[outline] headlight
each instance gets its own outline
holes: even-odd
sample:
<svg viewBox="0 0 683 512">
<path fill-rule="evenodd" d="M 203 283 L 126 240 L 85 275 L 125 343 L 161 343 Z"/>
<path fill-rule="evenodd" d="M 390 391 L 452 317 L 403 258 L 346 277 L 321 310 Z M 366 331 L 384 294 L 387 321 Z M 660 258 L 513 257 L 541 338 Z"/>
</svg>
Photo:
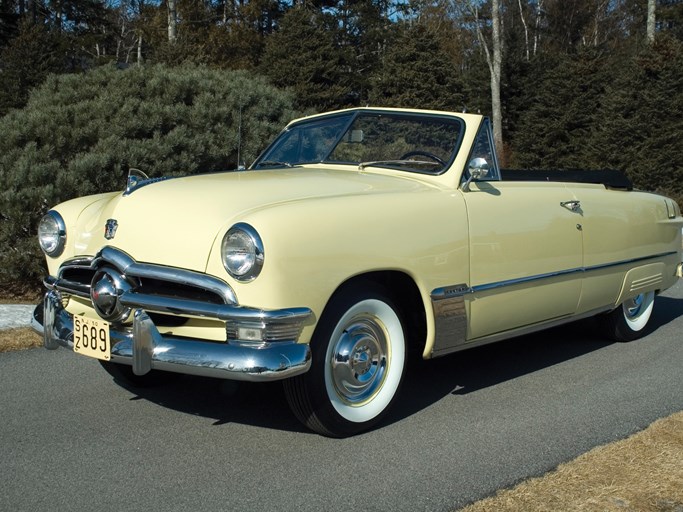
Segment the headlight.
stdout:
<svg viewBox="0 0 683 512">
<path fill-rule="evenodd" d="M 66 241 L 66 227 L 63 219 L 60 214 L 55 211 L 49 211 L 41 220 L 38 229 L 38 237 L 40 246 L 44 253 L 51 257 L 57 257 L 63 252 Z"/>
<path fill-rule="evenodd" d="M 243 223 L 237 223 L 224 235 L 222 243 L 221 252 L 223 264 L 225 268 L 232 277 L 240 281 L 249 281 L 255 279 L 259 274 L 263 266 L 264 260 L 264 251 L 262 241 L 255 229 L 250 225 Z"/>
</svg>

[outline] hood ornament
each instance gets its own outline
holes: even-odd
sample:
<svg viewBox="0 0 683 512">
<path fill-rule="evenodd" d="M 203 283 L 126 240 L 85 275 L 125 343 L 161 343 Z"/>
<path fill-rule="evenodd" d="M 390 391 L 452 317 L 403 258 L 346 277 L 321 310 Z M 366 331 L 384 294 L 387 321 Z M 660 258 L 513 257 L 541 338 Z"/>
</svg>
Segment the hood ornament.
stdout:
<svg viewBox="0 0 683 512">
<path fill-rule="evenodd" d="M 104 235 L 105 239 L 110 240 L 114 238 L 117 230 L 118 224 L 115 219 L 109 219 L 106 221 Z"/>
<path fill-rule="evenodd" d="M 154 183 L 173 178 L 171 177 L 166 177 L 150 178 L 141 170 L 134 168 L 129 168 L 129 170 L 126 187 L 123 193 L 124 197 L 129 195 L 141 187 Z"/>
</svg>

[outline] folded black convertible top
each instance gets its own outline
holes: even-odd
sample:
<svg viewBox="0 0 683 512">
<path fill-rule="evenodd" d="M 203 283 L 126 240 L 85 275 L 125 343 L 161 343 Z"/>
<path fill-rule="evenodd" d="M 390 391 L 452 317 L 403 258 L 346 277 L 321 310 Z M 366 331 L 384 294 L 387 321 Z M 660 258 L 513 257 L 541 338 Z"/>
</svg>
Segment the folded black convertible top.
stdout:
<svg viewBox="0 0 683 512">
<path fill-rule="evenodd" d="M 629 179 L 622 171 L 609 169 L 605 170 L 529 170 L 501 169 L 501 176 L 503 181 L 542 181 L 576 183 L 587 183 L 602 184 L 610 188 L 629 190 L 633 190 L 633 184 Z"/>
</svg>

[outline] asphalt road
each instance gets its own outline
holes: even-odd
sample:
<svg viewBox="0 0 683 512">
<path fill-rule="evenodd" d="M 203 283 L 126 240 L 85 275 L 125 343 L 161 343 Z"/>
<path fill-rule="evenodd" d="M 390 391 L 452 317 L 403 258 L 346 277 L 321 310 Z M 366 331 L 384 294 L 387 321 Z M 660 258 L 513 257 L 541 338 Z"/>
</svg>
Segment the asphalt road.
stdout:
<svg viewBox="0 0 683 512">
<path fill-rule="evenodd" d="M 660 418 L 683 409 L 683 282 L 658 299 L 649 336 L 626 345 L 602 342 L 591 320 L 416 365 L 404 385 L 400 404 L 380 429 L 347 440 L 331 440 L 304 431 L 289 412 L 279 384 L 239 384 L 184 376 L 166 388 L 135 392 L 117 385 L 95 362 L 62 349 L 52 352 L 40 349 L 0 355 L 0 510 L 24 511 L 158 510 L 277 511 L 450 511 L 529 477 L 541 474 L 595 446 L 626 437 Z"/>
</svg>

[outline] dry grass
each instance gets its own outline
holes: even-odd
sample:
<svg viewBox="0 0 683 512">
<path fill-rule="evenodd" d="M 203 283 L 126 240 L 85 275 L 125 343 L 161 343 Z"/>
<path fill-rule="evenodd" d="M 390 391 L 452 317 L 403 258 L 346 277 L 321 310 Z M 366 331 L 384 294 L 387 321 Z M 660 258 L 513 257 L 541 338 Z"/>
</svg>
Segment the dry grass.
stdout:
<svg viewBox="0 0 683 512">
<path fill-rule="evenodd" d="M 3 352 L 22 350 L 42 346 L 43 342 L 41 336 L 36 333 L 31 329 L 27 328 L 15 328 L 17 329 L 0 330 L 0 353 Z"/>
<path fill-rule="evenodd" d="M 513 489 L 499 491 L 495 496 L 466 507 L 461 512 L 541 511 L 622 512 L 683 512 L 683 411 L 669 417 L 659 420 L 643 431 L 627 439 L 594 449 L 572 461 L 561 465 L 554 471 L 546 475 L 523 482 Z"/>
<path fill-rule="evenodd" d="M 37 304 L 42 298 L 43 293 L 39 290 L 27 290 L 20 292 L 14 293 L 3 290 L 0 293 L 0 304 Z"/>
</svg>

